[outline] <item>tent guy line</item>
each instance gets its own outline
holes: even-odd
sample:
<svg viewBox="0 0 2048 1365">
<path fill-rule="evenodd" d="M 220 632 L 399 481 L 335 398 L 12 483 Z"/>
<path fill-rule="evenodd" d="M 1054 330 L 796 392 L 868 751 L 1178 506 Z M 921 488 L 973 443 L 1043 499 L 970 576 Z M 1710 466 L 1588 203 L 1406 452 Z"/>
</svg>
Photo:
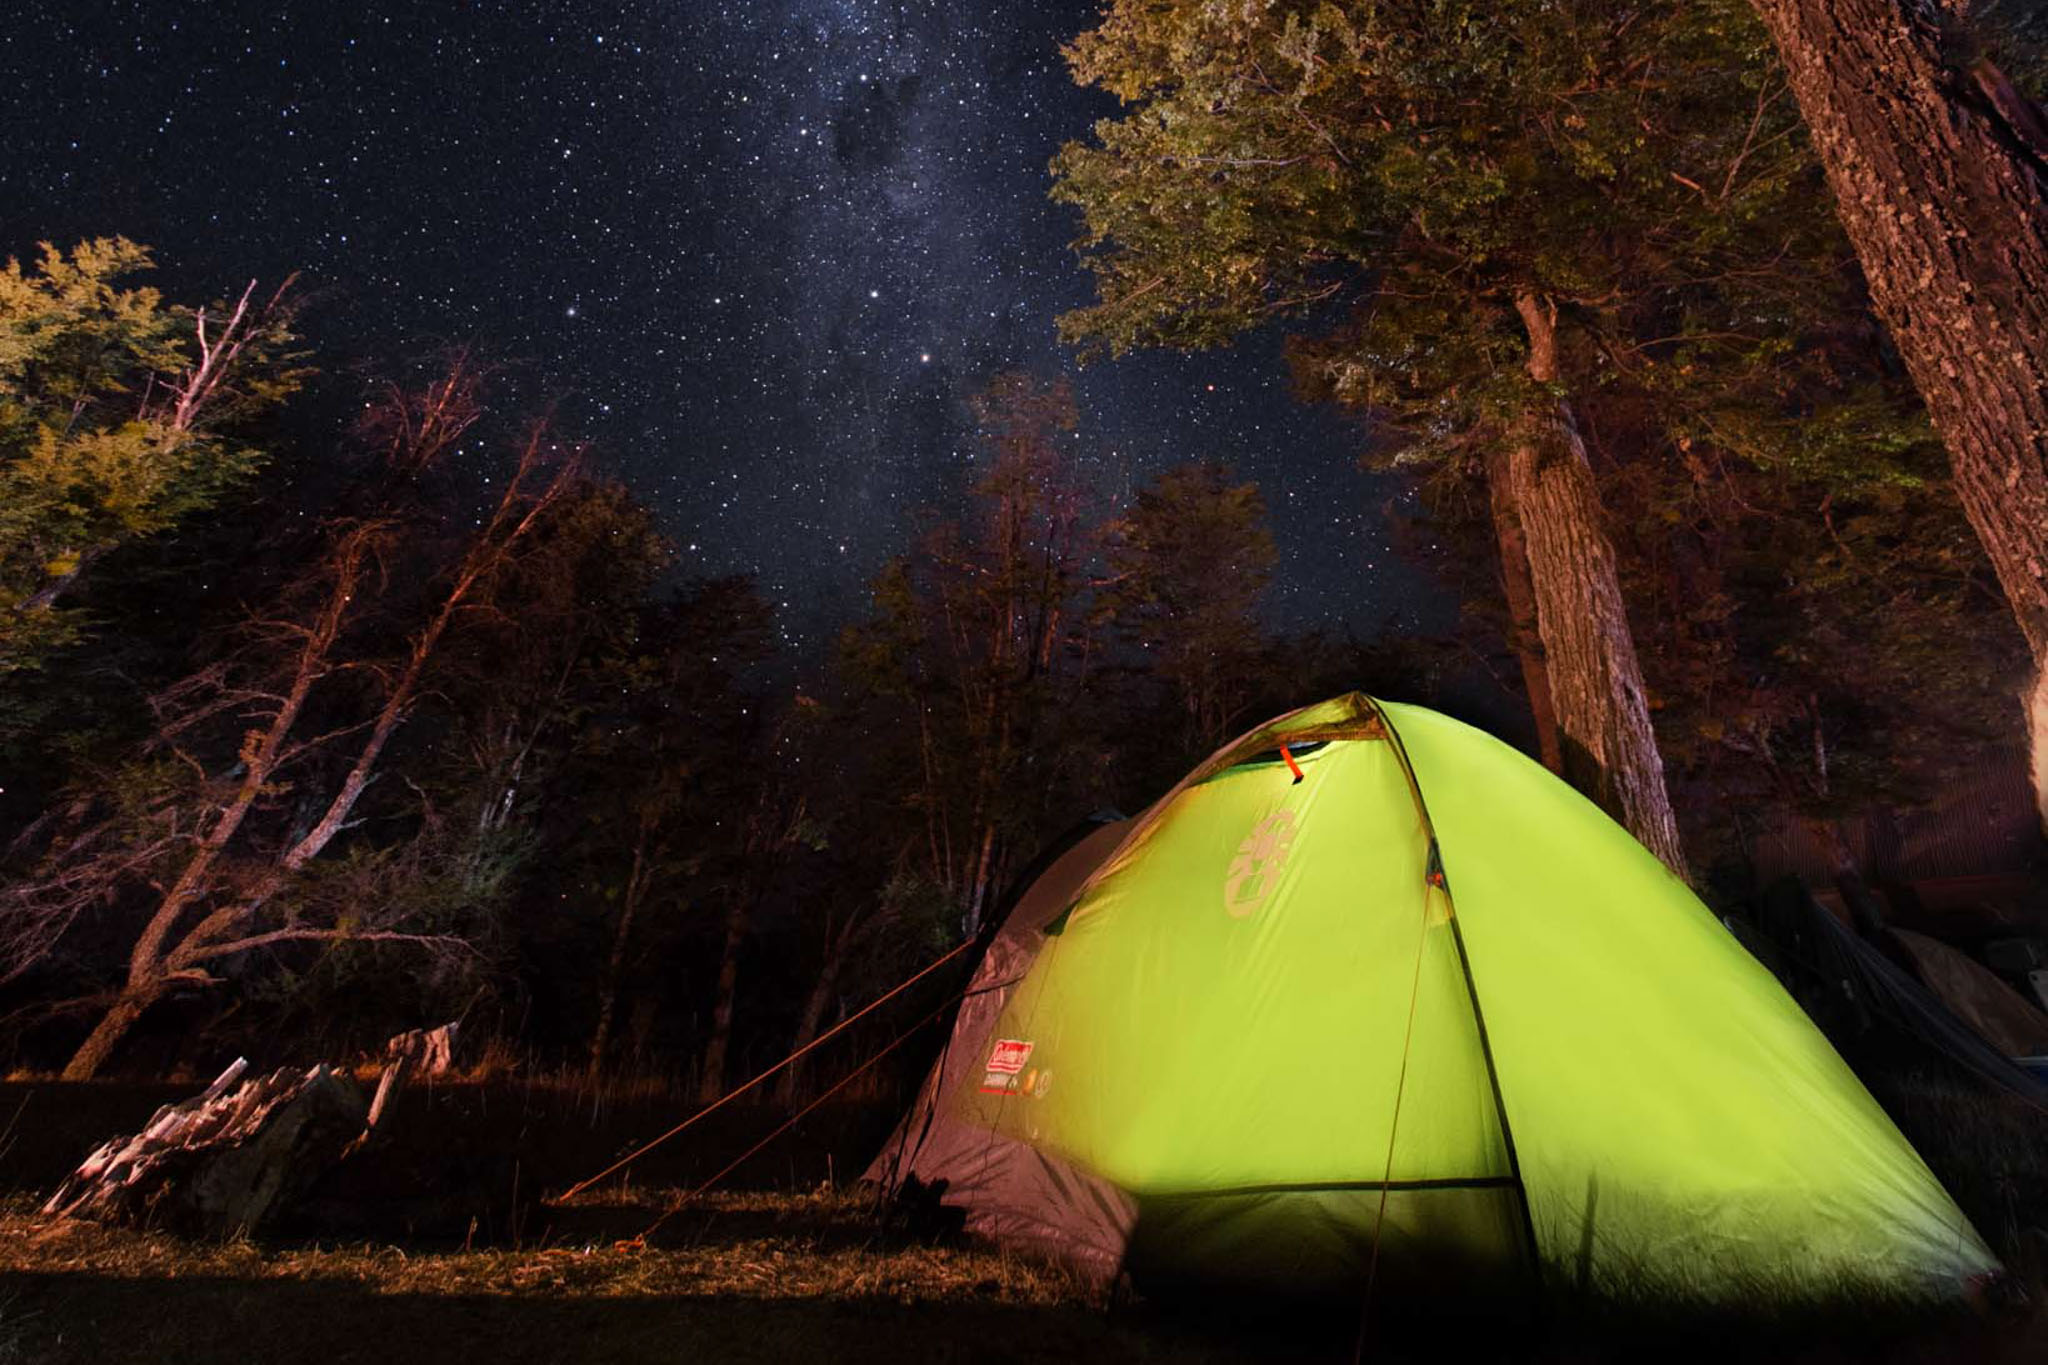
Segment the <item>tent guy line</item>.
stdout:
<svg viewBox="0 0 2048 1365">
<path fill-rule="evenodd" d="M 975 940 L 970 939 L 957 946 L 832 1028 L 711 1103 L 694 1112 L 670 1130 L 649 1141 L 596 1174 L 575 1184 L 551 1202 L 565 1202 L 626 1167 L 686 1130 L 711 1113 L 780 1072 L 974 946 Z"/>
</svg>

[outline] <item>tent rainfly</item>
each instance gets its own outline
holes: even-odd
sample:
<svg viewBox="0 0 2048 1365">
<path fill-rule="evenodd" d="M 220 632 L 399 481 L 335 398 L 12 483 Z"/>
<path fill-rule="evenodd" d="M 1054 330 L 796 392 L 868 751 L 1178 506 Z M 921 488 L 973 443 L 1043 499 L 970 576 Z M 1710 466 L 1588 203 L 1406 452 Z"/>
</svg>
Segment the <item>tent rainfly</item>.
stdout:
<svg viewBox="0 0 2048 1365">
<path fill-rule="evenodd" d="M 1096 1274 L 1240 1283 L 1301 1292 L 1355 1291 L 1366 1281 L 1445 1284 L 1444 1275 L 1701 1301 L 1878 1291 L 1950 1298 L 1998 1262 L 1926 1166 L 1798 1006 L 1682 883 L 1595 806 L 1507 745 L 1438 713 L 1352 694 L 1284 715 L 1227 745 L 1137 819 L 1098 827 L 1046 868 L 1012 906 L 981 963 L 940 1060 L 868 1177 L 894 1188 L 916 1179 L 987 1239 L 1052 1253 Z"/>
</svg>

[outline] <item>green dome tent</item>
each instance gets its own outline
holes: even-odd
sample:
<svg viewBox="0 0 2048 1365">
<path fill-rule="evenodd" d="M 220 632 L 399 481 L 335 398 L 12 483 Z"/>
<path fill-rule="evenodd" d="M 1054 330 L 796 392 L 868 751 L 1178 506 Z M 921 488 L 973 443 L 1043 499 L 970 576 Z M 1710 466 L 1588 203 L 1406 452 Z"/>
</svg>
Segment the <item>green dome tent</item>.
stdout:
<svg viewBox="0 0 2048 1365">
<path fill-rule="evenodd" d="M 1699 1300 L 1877 1291 L 1951 1296 L 1998 1263 L 1910 1146 L 1790 997 L 1681 883 L 1596 807 L 1505 744 L 1437 713 L 1353 694 L 1283 716 L 1225 747 L 1137 819 L 1096 829 L 1038 875 L 994 935 L 941 1059 L 869 1178 L 935 1190 L 982 1236 L 1048 1251 L 1107 1276 L 1119 1270 L 1314 1291 L 1418 1277 L 1539 1274 L 1541 1283 Z"/>
</svg>

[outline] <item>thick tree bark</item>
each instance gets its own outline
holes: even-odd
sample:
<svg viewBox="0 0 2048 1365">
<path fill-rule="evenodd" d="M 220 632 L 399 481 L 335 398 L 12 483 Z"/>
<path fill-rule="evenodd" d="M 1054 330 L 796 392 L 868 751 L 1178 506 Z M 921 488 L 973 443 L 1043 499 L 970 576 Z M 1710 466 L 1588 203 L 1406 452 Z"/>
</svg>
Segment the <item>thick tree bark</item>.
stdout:
<svg viewBox="0 0 2048 1365">
<path fill-rule="evenodd" d="M 120 995 L 101 1018 L 76 1051 L 61 1074 L 65 1081 L 91 1080 L 103 1067 L 115 1048 L 127 1035 L 147 1007 L 155 1001 L 160 992 L 135 990 L 131 988 Z"/>
<path fill-rule="evenodd" d="M 1538 395 L 1511 443 L 1507 464 L 1527 553 L 1541 640 L 1562 743 L 1565 776 L 1617 818 L 1646 847 L 1682 878 L 1687 871 L 1650 719 L 1647 698 L 1594 476 L 1569 403 Z M 1528 375 L 1540 385 L 1557 378 L 1555 321 L 1545 300 L 1526 294 L 1515 301 L 1529 337 Z"/>
<path fill-rule="evenodd" d="M 1564 772 L 1556 714 L 1539 630 L 1535 591 L 1530 569 L 1527 542 L 1514 496 L 1513 474 L 1506 448 L 1497 448 L 1488 460 L 1487 475 L 1492 519 L 1500 558 L 1503 593 L 1509 613 L 1508 639 L 1517 656 L 1534 725 L 1541 761 L 1553 772 Z"/>
<path fill-rule="evenodd" d="M 2048 505 L 2048 136 L 2041 114 L 1987 61 L 1970 53 L 1957 6 L 1929 0 L 1753 0 L 1781 55 L 1881 318 L 1888 327 L 1948 449 L 1959 499 L 1989 558 L 2031 651 L 2036 671 L 2027 705 L 2040 813 L 2048 823 Z"/>
<path fill-rule="evenodd" d="M 2037 805 L 2043 824 L 2044 832 L 2048 832 L 2048 666 L 2038 666 L 2030 695 L 2027 700 L 2029 728 L 2032 744 L 2030 769 Z"/>
</svg>

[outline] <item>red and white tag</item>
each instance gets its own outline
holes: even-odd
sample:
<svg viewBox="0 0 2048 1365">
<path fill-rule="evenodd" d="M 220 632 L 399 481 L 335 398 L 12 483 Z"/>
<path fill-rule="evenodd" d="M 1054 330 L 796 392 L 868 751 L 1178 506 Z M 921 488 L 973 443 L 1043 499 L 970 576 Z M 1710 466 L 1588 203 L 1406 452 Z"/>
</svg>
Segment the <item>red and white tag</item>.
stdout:
<svg viewBox="0 0 2048 1365">
<path fill-rule="evenodd" d="M 986 1066 L 988 1072 L 1015 1076 L 1022 1071 L 1034 1048 L 1034 1043 L 1026 1040 L 998 1039 Z"/>
</svg>

